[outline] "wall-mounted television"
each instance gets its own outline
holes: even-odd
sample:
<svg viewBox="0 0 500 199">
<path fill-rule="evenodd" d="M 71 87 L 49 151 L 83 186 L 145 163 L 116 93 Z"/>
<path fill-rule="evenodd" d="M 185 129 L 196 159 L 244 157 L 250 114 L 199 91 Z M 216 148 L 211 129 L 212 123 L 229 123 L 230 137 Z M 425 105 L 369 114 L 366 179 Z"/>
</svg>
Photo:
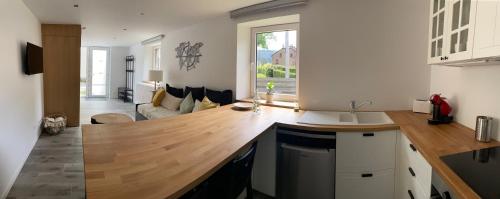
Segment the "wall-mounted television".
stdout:
<svg viewBox="0 0 500 199">
<path fill-rule="evenodd" d="M 31 75 L 41 73 L 43 73 L 43 48 L 28 42 L 27 44 L 26 51 L 26 65 L 25 72 L 27 75 Z"/>
</svg>

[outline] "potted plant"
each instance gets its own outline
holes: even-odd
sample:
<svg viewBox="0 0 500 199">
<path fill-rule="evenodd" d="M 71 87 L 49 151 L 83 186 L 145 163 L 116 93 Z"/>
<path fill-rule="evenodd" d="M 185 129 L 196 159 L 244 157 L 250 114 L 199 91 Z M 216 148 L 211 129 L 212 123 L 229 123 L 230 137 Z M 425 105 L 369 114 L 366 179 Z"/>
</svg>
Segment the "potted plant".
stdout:
<svg viewBox="0 0 500 199">
<path fill-rule="evenodd" d="M 266 97 L 266 102 L 268 103 L 272 103 L 273 98 L 274 90 L 275 85 L 273 81 L 269 81 L 268 83 L 267 81 L 266 90 L 267 88 Z"/>
</svg>

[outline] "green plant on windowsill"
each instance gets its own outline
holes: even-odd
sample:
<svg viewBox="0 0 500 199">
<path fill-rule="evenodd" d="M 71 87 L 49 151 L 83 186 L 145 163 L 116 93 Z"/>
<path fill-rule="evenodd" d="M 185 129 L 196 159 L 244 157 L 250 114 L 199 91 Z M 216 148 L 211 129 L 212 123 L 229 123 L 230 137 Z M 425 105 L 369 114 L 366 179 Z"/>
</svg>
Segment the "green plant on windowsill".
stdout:
<svg viewBox="0 0 500 199">
<path fill-rule="evenodd" d="M 269 81 L 268 83 L 267 81 L 266 88 L 267 89 L 266 96 L 266 102 L 268 103 L 272 103 L 274 91 L 274 87 L 275 87 L 274 81 Z"/>
</svg>

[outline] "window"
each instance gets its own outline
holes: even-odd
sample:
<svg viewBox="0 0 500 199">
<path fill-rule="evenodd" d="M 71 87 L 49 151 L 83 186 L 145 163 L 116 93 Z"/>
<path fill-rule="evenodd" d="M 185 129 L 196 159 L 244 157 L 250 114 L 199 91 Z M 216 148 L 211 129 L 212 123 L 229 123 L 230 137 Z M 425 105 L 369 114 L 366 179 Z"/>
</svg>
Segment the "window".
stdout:
<svg viewBox="0 0 500 199">
<path fill-rule="evenodd" d="M 152 69 L 156 70 L 160 70 L 161 53 L 161 49 L 160 46 L 155 46 L 154 48 L 153 46 L 152 60 L 153 58 L 152 63 Z"/>
<path fill-rule="evenodd" d="M 274 99 L 280 101 L 294 101 L 297 99 L 298 89 L 297 89 L 299 49 L 298 40 L 299 31 L 298 24 L 287 24 L 285 25 L 279 25 L 256 28 L 252 28 L 252 61 L 254 69 L 252 71 L 252 81 L 253 93 L 260 95 L 264 95 L 267 91 L 266 86 L 268 82 L 273 82 L 275 86 L 274 89 Z"/>
</svg>

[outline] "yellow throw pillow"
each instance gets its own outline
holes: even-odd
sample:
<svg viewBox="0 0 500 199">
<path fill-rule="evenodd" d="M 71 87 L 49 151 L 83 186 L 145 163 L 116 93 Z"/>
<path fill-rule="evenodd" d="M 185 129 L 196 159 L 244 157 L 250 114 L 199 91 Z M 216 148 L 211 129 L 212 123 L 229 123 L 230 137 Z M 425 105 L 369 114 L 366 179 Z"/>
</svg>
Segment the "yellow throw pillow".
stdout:
<svg viewBox="0 0 500 199">
<path fill-rule="evenodd" d="M 193 112 L 205 110 L 215 108 L 220 106 L 220 104 L 219 103 L 215 103 L 211 101 L 206 97 L 204 97 L 204 99 L 199 103 L 199 107 L 194 111 Z"/>
<path fill-rule="evenodd" d="M 156 91 L 152 101 L 153 106 L 155 107 L 160 106 L 162 101 L 166 94 L 166 93 L 165 89 L 161 88 Z"/>
</svg>

